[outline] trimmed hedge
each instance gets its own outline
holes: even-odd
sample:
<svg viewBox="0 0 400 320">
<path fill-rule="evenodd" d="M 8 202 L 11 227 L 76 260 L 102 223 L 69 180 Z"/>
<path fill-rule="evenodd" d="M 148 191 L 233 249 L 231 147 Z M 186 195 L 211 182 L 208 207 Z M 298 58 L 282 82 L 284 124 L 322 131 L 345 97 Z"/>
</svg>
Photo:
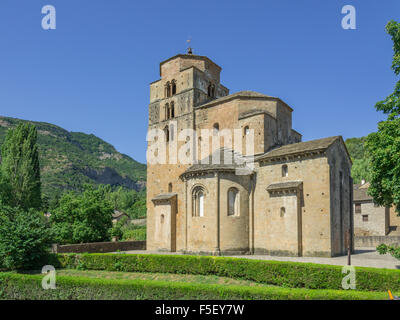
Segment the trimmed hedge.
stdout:
<svg viewBox="0 0 400 320">
<path fill-rule="evenodd" d="M 323 265 L 308 263 L 304 263 L 258 260 L 239 258 L 204 256 L 170 255 L 138 254 L 59 254 L 51 264 L 63 268 L 116 271 L 185 274 L 214 275 L 238 279 L 242 279 L 284 287 L 316 289 L 330 289 L 341 290 L 343 276 L 341 266 Z M 360 291 L 400 291 L 400 270 L 383 269 L 356 267 L 356 289 Z"/>
<path fill-rule="evenodd" d="M 43 275 L 34 275 L 11 273 L 0 273 L 0 299 L 34 299 L 39 300 L 66 299 L 70 300 L 81 299 L 101 299 L 106 300 L 119 299 L 145 299 L 158 300 L 181 299 L 216 300 L 222 299 L 239 300 L 257 300 L 261 299 L 298 300 L 305 299 L 330 300 L 387 299 L 387 293 L 379 292 L 363 292 L 351 290 L 316 290 L 292 288 L 262 287 L 255 287 L 215 284 L 200 284 L 146 280 L 95 279 L 93 278 L 57 276 L 56 281 L 56 289 L 43 290 L 41 286 Z"/>
</svg>

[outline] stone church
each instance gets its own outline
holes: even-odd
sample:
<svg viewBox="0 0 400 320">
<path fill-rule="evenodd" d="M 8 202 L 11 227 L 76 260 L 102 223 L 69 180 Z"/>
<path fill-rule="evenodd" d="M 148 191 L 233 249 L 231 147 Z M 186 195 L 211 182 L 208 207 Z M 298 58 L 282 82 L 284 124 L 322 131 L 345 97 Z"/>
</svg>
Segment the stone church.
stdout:
<svg viewBox="0 0 400 320">
<path fill-rule="evenodd" d="M 149 129 L 165 133 L 164 139 L 158 140 L 165 148 L 165 163 L 153 163 L 149 158 L 152 141 L 148 138 L 147 191 L 147 250 L 165 251 L 217 255 L 256 254 L 299 256 L 330 256 L 344 255 L 347 251 L 347 243 L 353 249 L 353 233 L 351 159 L 341 136 L 302 142 L 302 135 L 292 128 L 292 108 L 279 98 L 251 91 L 242 91 L 232 94 L 220 81 L 221 67 L 207 57 L 195 55 L 189 50 L 187 54 L 179 54 L 160 63 L 160 79 L 150 84 Z M 186 139 L 177 139 L 186 128 L 198 133 L 207 128 L 216 136 L 225 129 L 242 133 L 233 136 L 240 148 L 212 147 L 203 148 L 204 142 L 201 135 Z M 169 146 L 173 144 L 178 148 L 188 142 L 193 144 L 193 149 L 186 152 L 192 161 L 168 161 L 177 157 Z M 252 155 L 244 152 L 246 137 L 251 130 L 253 138 Z M 205 158 L 213 158 L 217 153 L 220 160 L 218 164 Z M 251 166 L 247 166 L 247 159 L 251 159 Z M 244 166 L 249 169 L 237 173 Z"/>
</svg>

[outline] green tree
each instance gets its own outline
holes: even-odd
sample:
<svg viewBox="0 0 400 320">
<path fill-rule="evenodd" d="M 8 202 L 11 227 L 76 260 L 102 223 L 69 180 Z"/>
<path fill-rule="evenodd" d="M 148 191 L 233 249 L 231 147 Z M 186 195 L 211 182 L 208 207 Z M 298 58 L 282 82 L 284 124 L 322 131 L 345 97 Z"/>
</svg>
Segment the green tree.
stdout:
<svg viewBox="0 0 400 320">
<path fill-rule="evenodd" d="M 2 200 L 14 207 L 20 207 L 24 209 L 33 208 L 39 209 L 41 206 L 41 191 L 40 170 L 37 140 L 37 134 L 36 127 L 28 123 L 18 125 L 15 129 L 9 129 L 6 136 L 5 141 L 2 146 L 2 160 L 1 169 L 2 183 L 3 187 L 8 186 L 7 192 L 9 196 Z"/>
<path fill-rule="evenodd" d="M 387 121 L 383 121 L 378 124 L 378 132 L 372 133 L 367 137 L 366 146 L 370 162 L 371 184 L 369 191 L 375 202 L 380 205 L 389 207 L 395 205 L 399 214 L 400 212 L 400 117 L 400 81 L 398 81 L 395 86 L 394 92 L 382 101 L 378 102 L 375 106 L 376 110 L 388 115 Z M 400 73 L 400 23 L 396 22 L 392 20 L 387 24 L 386 29 L 387 33 L 391 36 L 394 46 L 393 45 L 394 54 L 393 58 L 392 69 L 398 77 Z"/>
<path fill-rule="evenodd" d="M 10 269 L 28 269 L 36 266 L 48 253 L 48 249 L 51 243 L 51 235 L 49 227 L 47 225 L 46 218 L 40 213 L 34 209 L 30 209 L 26 211 L 20 208 L 13 208 L 0 204 L 0 267 Z"/>
<path fill-rule="evenodd" d="M 110 201 L 106 199 L 106 195 L 109 191 L 109 188 L 102 186 L 96 189 L 94 187 L 87 185 L 83 193 L 79 194 L 72 192 L 65 193 L 61 198 L 59 202 L 59 206 L 53 211 L 50 220 L 52 224 L 52 228 L 56 242 L 61 244 L 70 243 L 97 242 L 110 240 L 110 235 L 109 231 L 112 226 L 112 219 L 113 207 Z"/>
</svg>

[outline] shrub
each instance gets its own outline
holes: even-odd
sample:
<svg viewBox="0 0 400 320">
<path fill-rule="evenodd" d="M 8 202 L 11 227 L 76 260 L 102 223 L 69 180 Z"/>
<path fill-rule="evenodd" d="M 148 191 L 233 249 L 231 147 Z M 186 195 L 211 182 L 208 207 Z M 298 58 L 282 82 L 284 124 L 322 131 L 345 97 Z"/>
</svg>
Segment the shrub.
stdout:
<svg viewBox="0 0 400 320">
<path fill-rule="evenodd" d="M 142 241 L 146 240 L 146 227 L 136 227 L 132 228 L 122 228 L 123 233 L 122 238 L 123 241 Z"/>
<path fill-rule="evenodd" d="M 400 247 L 393 246 L 389 246 L 385 244 L 381 244 L 376 248 L 379 253 L 382 254 L 390 253 L 393 257 L 400 260 Z"/>
<path fill-rule="evenodd" d="M 45 219 L 43 215 L 33 209 L 26 211 L 19 209 L 6 207 L 0 205 L 0 267 L 11 269 L 29 268 L 45 258 L 51 241 L 51 235 Z"/>
<path fill-rule="evenodd" d="M 200 299 L 204 300 L 219 299 L 239 300 L 248 299 L 254 300 L 259 299 L 278 299 L 282 300 L 299 299 L 316 299 L 320 300 L 339 299 L 348 300 L 363 299 L 387 299 L 387 293 L 375 292 L 363 292 L 355 291 L 294 289 L 271 287 L 256 287 L 218 284 L 205 284 L 146 280 L 98 279 L 92 278 L 58 276 L 56 280 L 56 290 L 45 290 L 41 288 L 42 275 L 36 275 L 5 273 L 0 273 L 0 281 L 3 289 L 0 293 L 0 299 L 40 299 L 44 300 L 55 299 L 100 299 L 104 300 L 115 299 L 139 299 L 158 300 L 181 299 Z"/>
<path fill-rule="evenodd" d="M 342 289 L 342 280 L 344 275 L 340 266 L 323 265 L 304 263 L 258 260 L 238 258 L 202 256 L 134 254 L 67 254 L 58 256 L 58 267 L 67 268 L 75 268 L 79 262 L 83 263 L 88 270 L 102 270 L 113 271 L 185 274 L 214 275 L 228 277 L 235 279 L 242 279 L 284 287 L 318 289 Z M 385 291 L 389 289 L 393 291 L 400 290 L 400 271 L 396 270 L 356 267 L 356 289 L 363 291 Z"/>
<path fill-rule="evenodd" d="M 110 228 L 112 227 L 112 215 L 113 211 L 111 203 L 105 199 L 105 195 L 108 190 L 102 186 L 97 189 L 87 185 L 83 194 L 76 194 L 72 192 L 64 194 L 60 200 L 59 207 L 55 209 L 50 219 L 55 237 L 55 241 L 60 244 L 69 244 L 93 242 L 108 241 Z"/>
</svg>

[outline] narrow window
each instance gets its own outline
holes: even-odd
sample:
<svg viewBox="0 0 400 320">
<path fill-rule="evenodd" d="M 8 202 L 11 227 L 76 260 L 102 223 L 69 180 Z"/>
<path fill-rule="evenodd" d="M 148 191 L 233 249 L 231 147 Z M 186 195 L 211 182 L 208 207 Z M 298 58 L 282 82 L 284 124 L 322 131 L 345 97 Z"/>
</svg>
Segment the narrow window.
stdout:
<svg viewBox="0 0 400 320">
<path fill-rule="evenodd" d="M 174 106 L 174 102 L 171 102 L 170 111 L 170 118 L 174 118 L 175 116 Z"/>
<path fill-rule="evenodd" d="M 161 214 L 160 219 L 161 224 L 165 223 L 164 222 L 164 214 Z"/>
<path fill-rule="evenodd" d="M 173 190 L 173 188 L 172 183 L 169 183 L 168 187 L 168 191 L 170 194 Z"/>
<path fill-rule="evenodd" d="M 282 177 L 287 177 L 288 175 L 288 167 L 287 165 L 283 165 L 282 168 Z"/>
<path fill-rule="evenodd" d="M 285 207 L 281 207 L 280 210 L 280 217 L 284 217 L 285 213 L 286 212 Z"/>
<path fill-rule="evenodd" d="M 166 142 L 169 142 L 169 130 L 167 125 L 164 129 L 165 139 Z"/>
<path fill-rule="evenodd" d="M 249 126 L 246 126 L 244 129 L 244 134 L 247 135 L 251 132 L 250 131 Z"/>
<path fill-rule="evenodd" d="M 198 204 L 199 210 L 198 208 L 199 216 L 202 217 L 204 216 L 204 195 L 203 191 L 199 191 L 198 196 Z"/>
<path fill-rule="evenodd" d="M 172 95 L 175 95 L 176 93 L 176 82 L 174 79 L 172 82 Z"/>
<path fill-rule="evenodd" d="M 165 87 L 166 97 L 170 97 L 171 95 L 171 86 L 170 82 L 167 82 L 166 86 Z"/>
<path fill-rule="evenodd" d="M 356 203 L 355 206 L 355 213 L 359 213 L 358 214 L 362 213 L 361 204 L 362 203 Z"/>
<path fill-rule="evenodd" d="M 228 216 L 235 216 L 239 215 L 239 193 L 237 189 L 235 188 L 230 188 L 228 191 Z"/>
<path fill-rule="evenodd" d="M 193 192 L 193 209 L 192 215 L 194 216 L 203 217 L 204 215 L 204 192 L 202 188 L 201 187 L 197 187 Z"/>
<path fill-rule="evenodd" d="M 165 120 L 168 120 L 169 118 L 169 114 L 170 110 L 168 102 L 165 106 Z"/>
</svg>

